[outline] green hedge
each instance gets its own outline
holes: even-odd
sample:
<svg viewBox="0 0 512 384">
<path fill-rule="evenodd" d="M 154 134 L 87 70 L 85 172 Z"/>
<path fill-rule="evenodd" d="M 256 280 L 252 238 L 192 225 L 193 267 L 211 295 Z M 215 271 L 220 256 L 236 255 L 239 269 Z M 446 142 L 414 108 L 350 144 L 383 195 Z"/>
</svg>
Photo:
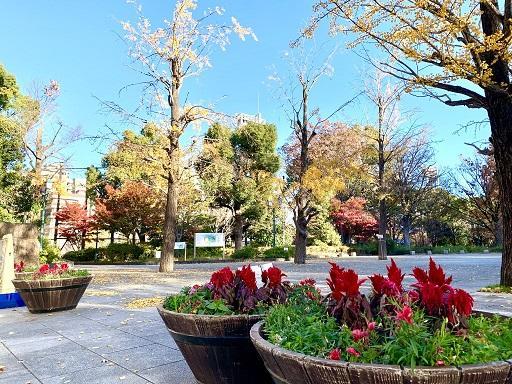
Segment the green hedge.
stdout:
<svg viewBox="0 0 512 384">
<path fill-rule="evenodd" d="M 260 252 L 258 248 L 253 247 L 249 246 L 246 246 L 242 248 L 234 251 L 231 257 L 236 260 L 243 260 L 254 259 L 260 256 Z"/>
<path fill-rule="evenodd" d="M 279 258 L 284 258 L 285 260 L 289 260 L 293 258 L 294 252 L 294 247 L 289 246 L 291 247 L 278 247 L 270 248 L 264 251 L 263 254 L 263 258 L 273 260 Z"/>
<path fill-rule="evenodd" d="M 96 248 L 87 248 L 83 250 L 75 251 L 70 251 L 63 255 L 63 259 L 78 262 L 90 262 L 94 261 L 105 262 L 124 262 L 145 260 L 153 257 L 153 252 L 152 248 L 146 245 L 138 245 L 118 243 L 114 243 L 107 246 L 98 248 L 97 253 L 97 259 L 96 256 Z"/>
<path fill-rule="evenodd" d="M 460 253 L 461 250 L 467 253 L 483 253 L 484 250 L 489 250 L 489 252 L 502 252 L 502 247 L 491 247 L 471 245 L 449 245 L 430 247 L 432 246 L 414 246 L 408 247 L 403 245 L 397 244 L 392 241 L 387 241 L 387 251 L 389 255 L 408 255 L 411 251 L 415 251 L 418 254 L 426 254 L 428 250 L 435 254 L 444 254 L 446 249 L 449 254 L 453 254 Z M 373 241 L 371 242 L 351 245 L 349 250 L 357 253 L 357 255 L 378 255 L 378 243 Z"/>
</svg>

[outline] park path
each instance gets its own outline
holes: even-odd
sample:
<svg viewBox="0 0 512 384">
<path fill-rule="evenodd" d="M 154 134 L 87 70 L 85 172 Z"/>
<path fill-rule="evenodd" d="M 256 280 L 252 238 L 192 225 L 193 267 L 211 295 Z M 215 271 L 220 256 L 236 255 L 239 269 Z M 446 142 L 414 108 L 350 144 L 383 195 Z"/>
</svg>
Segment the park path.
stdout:
<svg viewBox="0 0 512 384">
<path fill-rule="evenodd" d="M 21 384 L 32 383 L 56 384 L 167 383 L 186 384 L 195 382 L 191 373 L 154 307 L 142 307 L 155 299 L 178 291 L 184 286 L 206 281 L 212 272 L 227 264 L 235 268 L 242 263 L 211 263 L 207 264 L 179 264 L 173 274 L 156 274 L 156 266 L 92 266 L 88 268 L 95 274 L 95 278 L 76 310 L 60 313 L 32 315 L 25 308 L 0 310 L 0 383 Z M 477 309 L 488 310 L 512 315 L 512 296 L 476 292 L 481 287 L 499 282 L 500 254 L 484 254 L 479 255 L 445 255 L 435 257 L 454 278 L 454 285 L 468 290 L 474 295 Z M 315 259 L 304 265 L 295 265 L 289 262 L 277 263 L 293 282 L 306 277 L 316 278 L 321 288 L 326 288 L 325 280 L 329 267 L 327 260 Z M 359 257 L 334 260 L 343 266 L 354 269 L 361 275 L 385 272 L 386 263 L 378 260 L 374 257 Z M 427 267 L 428 257 L 418 255 L 394 257 L 399 266 L 407 273 L 415 266 Z M 135 298 L 142 308 L 127 308 L 128 303 L 133 303 Z M 412 282 L 412 278 L 408 276 L 405 283 Z"/>
</svg>

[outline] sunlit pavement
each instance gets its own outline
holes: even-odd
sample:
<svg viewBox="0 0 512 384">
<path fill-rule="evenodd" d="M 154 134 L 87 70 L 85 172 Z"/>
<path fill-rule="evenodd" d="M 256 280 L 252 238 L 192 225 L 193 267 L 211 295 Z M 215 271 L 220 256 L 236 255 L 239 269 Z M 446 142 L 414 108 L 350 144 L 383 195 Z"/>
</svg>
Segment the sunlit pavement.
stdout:
<svg viewBox="0 0 512 384">
<path fill-rule="evenodd" d="M 195 383 L 192 375 L 154 308 L 130 309 L 125 306 L 134 299 L 162 296 L 179 291 L 184 286 L 206 281 L 212 272 L 227 264 L 235 268 L 243 263 L 210 263 L 206 264 L 177 264 L 173 274 L 156 274 L 157 266 L 97 266 L 87 267 L 96 276 L 76 310 L 51 314 L 32 315 L 24 308 L 0 310 L 0 379 L 0 383 L 24 384 L 29 383 L 68 383 L 72 384 L 89 383 Z M 470 255 L 446 255 L 434 257 L 454 279 L 454 286 L 467 289 L 474 295 L 477 309 L 488 310 L 512 315 L 512 296 L 477 292 L 478 288 L 499 282 L 500 254 L 474 254 Z M 275 263 L 287 274 L 289 280 L 296 281 L 309 277 L 316 279 L 322 289 L 326 289 L 325 280 L 329 267 L 326 261 L 334 261 L 345 267 L 354 269 L 362 276 L 375 273 L 385 273 L 386 262 L 379 261 L 374 257 L 359 257 L 330 260 L 324 259 L 309 260 L 306 265 L 298 265 L 288 262 Z M 428 255 L 393 257 L 406 274 L 415 266 L 427 268 Z M 412 277 L 406 276 L 406 284 L 413 281 Z"/>
</svg>

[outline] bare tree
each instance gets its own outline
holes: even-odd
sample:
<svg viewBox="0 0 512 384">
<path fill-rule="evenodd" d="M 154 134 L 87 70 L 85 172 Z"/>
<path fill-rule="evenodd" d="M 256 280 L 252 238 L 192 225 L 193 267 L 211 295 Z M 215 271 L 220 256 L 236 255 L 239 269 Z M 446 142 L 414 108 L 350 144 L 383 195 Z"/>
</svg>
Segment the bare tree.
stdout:
<svg viewBox="0 0 512 384">
<path fill-rule="evenodd" d="M 312 161 L 310 151 L 311 143 L 324 123 L 355 99 L 350 100 L 342 105 L 325 118 L 321 117 L 319 109 L 310 107 L 310 94 L 321 78 L 331 76 L 333 72 L 330 62 L 337 49 L 333 49 L 327 56 L 322 55 L 321 51 L 315 47 L 308 51 L 305 46 L 300 44 L 295 46 L 292 53 L 287 55 L 287 61 L 289 68 L 289 73 L 284 81 L 277 75 L 273 75 L 272 78 L 279 81 L 281 97 L 284 102 L 283 106 L 287 112 L 290 119 L 293 136 L 291 142 L 283 148 L 287 164 L 287 201 L 293 211 L 293 218 L 295 226 L 295 248 L 294 263 L 299 264 L 304 264 L 306 259 L 308 232 L 308 225 L 317 212 L 314 203 L 314 195 L 312 190 L 305 179 Z M 298 143 L 298 148 L 294 146 Z"/>
<path fill-rule="evenodd" d="M 410 113 L 407 120 L 401 115 L 399 108 L 400 100 L 404 92 L 404 88 L 397 84 L 390 81 L 385 73 L 377 69 L 373 74 L 367 74 L 364 93 L 371 104 L 376 110 L 376 118 L 373 124 L 362 129 L 361 133 L 368 142 L 371 149 L 376 155 L 376 171 L 374 175 L 378 199 L 379 225 L 379 260 L 387 260 L 387 252 L 386 241 L 388 221 L 388 209 L 386 201 L 388 194 L 388 184 L 386 176 L 386 171 L 390 162 L 397 158 L 418 134 L 418 130 L 414 121 L 409 121 Z"/>
<path fill-rule="evenodd" d="M 411 141 L 406 149 L 397 156 L 391 167 L 392 171 L 390 178 L 391 199 L 395 200 L 399 211 L 401 231 L 403 236 L 404 245 L 410 246 L 411 241 L 410 236 L 413 229 L 423 213 L 424 204 L 422 204 L 428 194 L 439 185 L 438 182 L 441 176 L 439 171 L 435 166 L 435 153 L 429 140 L 427 132 L 423 132 L 423 134 Z"/>
<path fill-rule="evenodd" d="M 495 176 L 496 168 L 493 156 L 477 154 L 474 158 L 464 158 L 458 168 L 458 173 L 453 176 L 456 190 L 466 198 L 469 208 L 465 213 L 466 220 L 474 226 L 482 228 L 488 233 L 493 240 L 493 245 L 500 246 L 503 242 L 503 226 L 498 184 Z M 487 153 L 492 153 L 492 149 L 489 149 Z"/>
</svg>

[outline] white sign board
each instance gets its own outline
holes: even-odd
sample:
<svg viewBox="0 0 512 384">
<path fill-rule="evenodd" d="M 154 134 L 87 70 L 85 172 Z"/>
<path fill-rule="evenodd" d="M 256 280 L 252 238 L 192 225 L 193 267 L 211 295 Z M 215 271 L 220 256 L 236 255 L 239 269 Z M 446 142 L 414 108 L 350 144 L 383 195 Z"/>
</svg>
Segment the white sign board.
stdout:
<svg viewBox="0 0 512 384">
<path fill-rule="evenodd" d="M 195 233 L 195 247 L 225 247 L 225 239 L 223 233 Z"/>
<path fill-rule="evenodd" d="M 177 250 L 182 250 L 186 249 L 186 242 L 175 242 L 175 244 L 174 249 Z"/>
<path fill-rule="evenodd" d="M 223 258 L 224 260 L 225 248 L 225 238 L 223 233 L 195 233 L 194 240 L 194 259 L 196 256 L 196 247 L 223 247 Z"/>
</svg>

